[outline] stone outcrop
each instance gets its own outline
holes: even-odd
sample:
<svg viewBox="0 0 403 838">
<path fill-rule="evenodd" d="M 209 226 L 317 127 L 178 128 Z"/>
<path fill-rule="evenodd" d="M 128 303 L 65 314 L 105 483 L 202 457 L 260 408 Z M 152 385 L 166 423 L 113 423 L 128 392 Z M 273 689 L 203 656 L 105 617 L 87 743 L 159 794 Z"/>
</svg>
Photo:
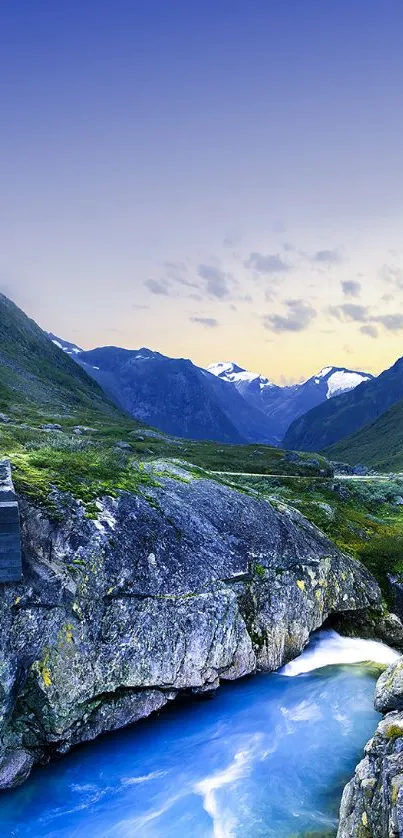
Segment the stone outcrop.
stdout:
<svg viewBox="0 0 403 838">
<path fill-rule="evenodd" d="M 401 838 L 403 834 L 403 659 L 399 659 L 382 674 L 377 683 L 375 695 L 375 708 L 386 716 L 379 724 L 374 736 L 366 745 L 364 758 L 356 768 L 355 776 L 345 788 L 341 805 L 338 838 Z"/>
<path fill-rule="evenodd" d="M 115 498 L 103 498 L 90 511 L 67 495 L 54 495 L 54 518 L 20 498 L 24 555 L 23 581 L 0 587 L 0 789 L 22 782 L 35 762 L 42 762 L 104 732 L 122 727 L 157 710 L 179 694 L 216 689 L 222 679 L 236 679 L 259 669 L 274 670 L 300 653 L 313 630 L 319 627 L 330 614 L 380 608 L 381 598 L 377 583 L 362 565 L 340 552 L 323 534 L 292 508 L 275 509 L 267 502 L 207 479 L 195 479 L 177 469 L 175 476 L 161 477 L 137 495 L 122 492 Z"/>
</svg>

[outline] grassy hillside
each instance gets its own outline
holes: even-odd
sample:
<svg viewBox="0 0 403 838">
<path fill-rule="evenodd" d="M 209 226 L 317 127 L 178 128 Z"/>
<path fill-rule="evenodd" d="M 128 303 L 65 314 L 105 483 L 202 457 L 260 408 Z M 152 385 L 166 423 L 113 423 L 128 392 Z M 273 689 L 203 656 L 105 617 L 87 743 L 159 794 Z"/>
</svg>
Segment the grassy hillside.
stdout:
<svg viewBox="0 0 403 838">
<path fill-rule="evenodd" d="M 0 294 L 0 411 L 14 418 L 27 420 L 32 419 L 55 421 L 57 416 L 70 417 L 76 421 L 92 415 L 99 418 L 106 417 L 118 421 L 122 418 L 123 414 L 108 402 L 100 388 L 93 380 L 64 353 L 50 341 L 43 331 L 4 295 Z"/>
<path fill-rule="evenodd" d="M 398 471 L 403 470 L 403 400 L 396 404 L 386 412 L 377 420 L 359 431 L 345 438 L 339 442 L 325 449 L 325 455 L 334 460 L 344 461 L 353 465 L 361 463 L 381 471 Z"/>
<path fill-rule="evenodd" d="M 267 446 L 241 446 L 202 442 L 190 442 L 163 436 L 147 429 L 136 429 L 131 420 L 97 422 L 77 433 L 71 418 L 58 419 L 61 428 L 53 431 L 16 422 L 0 423 L 0 457 L 8 456 L 14 467 L 14 478 L 17 489 L 41 504 L 50 505 L 53 487 L 68 491 L 88 505 L 104 494 L 114 495 L 120 489 L 136 491 L 140 483 L 149 482 L 147 466 L 151 461 L 172 459 L 187 462 L 197 468 L 216 471 L 245 471 L 267 474 L 328 476 L 331 467 L 324 458 L 303 456 L 290 459 L 286 452 Z"/>
</svg>

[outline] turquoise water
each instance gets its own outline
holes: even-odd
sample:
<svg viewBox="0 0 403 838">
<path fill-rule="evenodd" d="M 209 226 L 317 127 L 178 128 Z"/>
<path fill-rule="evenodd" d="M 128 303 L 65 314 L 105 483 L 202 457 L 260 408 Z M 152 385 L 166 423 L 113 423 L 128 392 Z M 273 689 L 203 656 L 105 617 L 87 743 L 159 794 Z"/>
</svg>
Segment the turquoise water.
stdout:
<svg viewBox="0 0 403 838">
<path fill-rule="evenodd" d="M 363 745 L 372 734 L 379 718 L 373 708 L 374 675 L 363 665 L 335 665 L 313 670 L 312 649 L 320 660 L 335 634 L 321 634 L 306 655 L 311 655 L 310 671 L 289 678 L 282 674 L 260 675 L 221 687 L 213 699 L 172 705 L 166 712 L 143 723 L 80 748 L 59 761 L 36 771 L 24 786 L 0 798 L 0 833 L 1 837 L 38 838 L 207 838 L 288 838 L 309 831 L 333 835 L 342 788 L 362 754 Z"/>
</svg>

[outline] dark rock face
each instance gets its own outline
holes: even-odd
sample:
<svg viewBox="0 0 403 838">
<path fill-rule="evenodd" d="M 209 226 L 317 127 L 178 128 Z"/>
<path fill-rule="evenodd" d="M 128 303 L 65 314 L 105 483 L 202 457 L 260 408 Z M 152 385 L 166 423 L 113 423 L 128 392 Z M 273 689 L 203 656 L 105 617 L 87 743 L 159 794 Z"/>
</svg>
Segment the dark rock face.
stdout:
<svg viewBox="0 0 403 838">
<path fill-rule="evenodd" d="M 388 714 L 379 724 L 374 737 L 366 745 L 364 758 L 356 768 L 355 776 L 345 788 L 341 805 L 338 838 L 400 838 L 403 833 L 403 659 L 399 659 L 382 674 L 377 683 L 375 697 L 375 707 L 379 712 Z"/>
<path fill-rule="evenodd" d="M 23 582 L 0 587 L 0 788 L 23 782 L 34 762 L 47 760 L 77 744 L 130 723 L 160 709 L 180 692 L 214 690 L 222 679 L 235 679 L 259 669 L 274 670 L 298 654 L 305 646 L 312 631 L 321 625 L 330 613 L 380 608 L 381 598 L 377 583 L 363 566 L 344 555 L 298 513 L 284 506 L 279 512 L 268 503 L 237 492 L 209 480 L 160 478 L 159 485 L 147 487 L 147 495 L 124 494 L 98 502 L 97 518 L 86 518 L 84 508 L 66 496 L 54 497 L 60 513 L 57 524 L 21 499 L 24 563 Z"/>
</svg>

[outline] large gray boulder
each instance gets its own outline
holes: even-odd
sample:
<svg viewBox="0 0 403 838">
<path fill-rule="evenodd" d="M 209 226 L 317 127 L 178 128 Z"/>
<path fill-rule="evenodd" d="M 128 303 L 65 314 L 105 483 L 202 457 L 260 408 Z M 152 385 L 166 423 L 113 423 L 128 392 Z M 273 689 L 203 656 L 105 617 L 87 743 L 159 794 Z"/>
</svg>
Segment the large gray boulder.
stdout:
<svg viewBox="0 0 403 838">
<path fill-rule="evenodd" d="M 122 492 L 98 502 L 90 518 L 83 505 L 66 495 L 54 494 L 54 518 L 20 498 L 24 552 L 23 582 L 0 587 L 0 789 L 22 782 L 35 762 L 43 762 L 77 744 L 156 712 L 181 692 L 202 692 L 216 688 L 222 679 L 235 679 L 259 669 L 274 670 L 303 651 L 311 633 L 331 614 L 381 608 L 381 596 L 377 583 L 362 565 L 339 551 L 324 535 L 292 508 L 274 509 L 268 502 L 205 479 L 195 479 L 179 472 L 175 477 L 161 477 L 137 495 Z"/>
</svg>

